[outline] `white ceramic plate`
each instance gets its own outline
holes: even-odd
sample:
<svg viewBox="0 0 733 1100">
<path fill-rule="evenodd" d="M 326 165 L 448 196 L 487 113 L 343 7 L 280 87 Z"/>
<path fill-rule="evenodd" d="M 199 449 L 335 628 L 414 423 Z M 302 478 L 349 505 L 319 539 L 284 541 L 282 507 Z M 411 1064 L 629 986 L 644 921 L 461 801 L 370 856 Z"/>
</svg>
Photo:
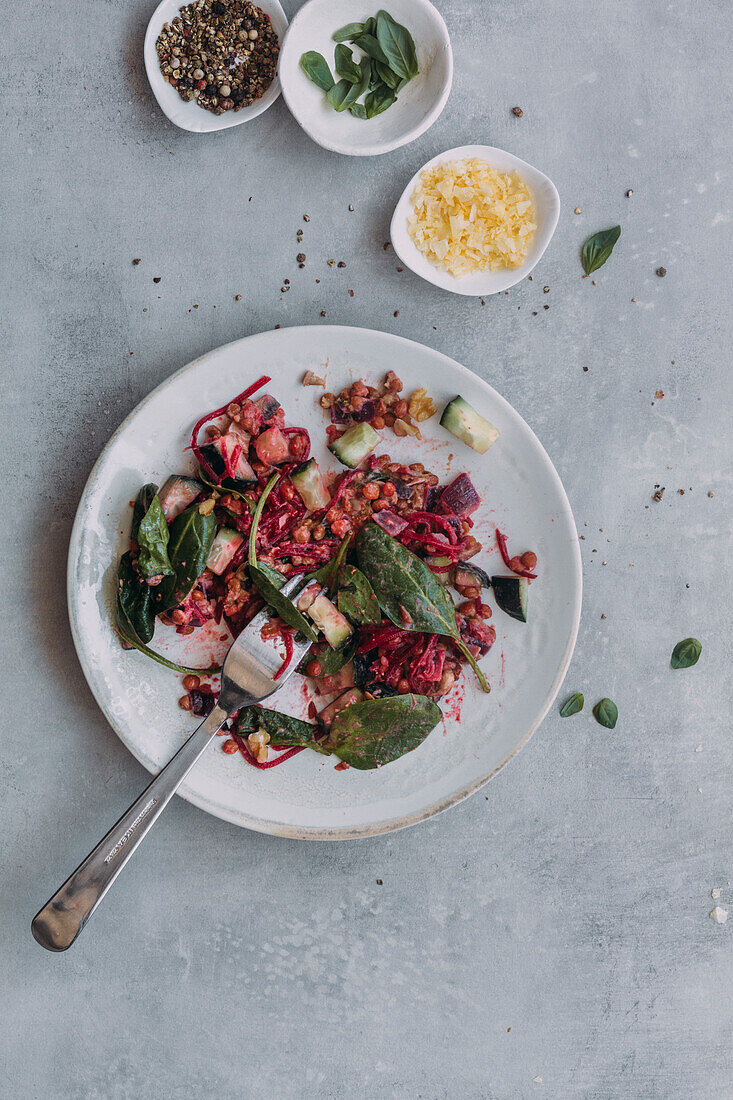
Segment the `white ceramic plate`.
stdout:
<svg viewBox="0 0 733 1100">
<path fill-rule="evenodd" d="M 274 103 L 281 91 L 280 82 L 277 75 L 263 95 L 250 106 L 236 111 L 228 111 L 218 116 L 201 108 L 193 101 L 184 101 L 175 89 L 162 78 L 156 47 L 156 42 L 164 23 L 172 21 L 188 0 L 162 0 L 151 17 L 144 40 L 144 58 L 146 71 L 154 96 L 165 115 L 176 125 L 185 130 L 198 133 L 212 132 L 239 125 L 258 116 Z M 258 0 L 257 6 L 270 16 L 271 23 L 279 38 L 281 47 L 289 23 L 278 0 Z"/>
<path fill-rule="evenodd" d="M 439 287 L 463 295 L 486 296 L 506 290 L 530 274 L 546 250 L 557 226 L 560 210 L 560 199 L 556 187 L 548 177 L 531 165 L 512 154 L 498 148 L 481 145 L 469 145 L 448 150 L 428 161 L 413 177 L 405 189 L 395 209 L 390 228 L 391 240 L 395 251 L 404 264 L 421 277 Z M 486 161 L 500 172 L 518 171 L 530 188 L 535 203 L 537 228 L 525 262 L 520 267 L 479 273 L 457 278 L 432 264 L 413 242 L 407 230 L 407 219 L 412 207 L 411 197 L 422 172 L 442 162 L 467 159 L 474 157 Z"/>
<path fill-rule="evenodd" d="M 483 498 L 475 532 L 485 548 L 476 560 L 490 572 L 504 571 L 493 534 L 495 524 L 507 533 L 513 553 L 532 549 L 539 555 L 539 579 L 530 586 L 530 623 L 522 624 L 495 610 L 496 643 L 482 664 L 494 688 L 489 696 L 482 694 L 469 673 L 444 706 L 445 719 L 418 749 L 378 771 L 334 770 L 336 760 L 305 751 L 279 768 L 259 771 L 212 745 L 179 792 L 194 804 L 228 821 L 264 832 L 301 838 L 328 839 L 372 835 L 411 825 L 464 798 L 492 776 L 524 744 L 548 710 L 562 682 L 574 646 L 581 607 L 581 566 L 578 540 L 567 497 L 551 461 L 530 428 L 500 395 L 466 368 L 438 352 L 396 336 L 358 328 L 321 326 L 277 330 L 255 335 L 214 350 L 173 375 L 136 407 L 105 447 L 90 476 L 79 505 L 69 550 L 68 595 L 73 637 L 86 678 L 108 721 L 138 760 L 153 773 L 166 764 L 198 721 L 176 706 L 182 691 L 180 678 L 136 652 L 123 652 L 113 631 L 116 563 L 128 545 L 132 500 L 143 482 L 162 482 L 170 473 L 194 469 L 190 453 L 184 455 L 192 424 L 205 411 L 220 406 L 263 373 L 273 376 L 268 389 L 283 402 L 289 422 L 310 428 L 318 461 L 328 465 L 319 388 L 299 384 L 305 369 L 327 370 L 327 386 L 335 391 L 361 376 L 375 381 L 393 366 L 409 391 L 425 385 L 440 409 L 459 392 L 498 427 L 502 436 L 484 457 L 474 453 L 439 426 L 437 415 L 425 424 L 422 443 L 385 432 L 382 449 L 401 461 L 421 461 L 445 479 L 467 469 Z M 308 700 L 303 679 L 295 675 L 271 705 L 304 718 Z M 197 640 L 195 649 L 177 651 L 178 660 L 200 666 L 214 654 Z M 166 630 L 158 624 L 154 646 L 163 649 Z"/>
<path fill-rule="evenodd" d="M 299 64 L 301 55 L 310 50 L 320 51 L 334 73 L 334 32 L 348 23 L 365 20 L 365 10 L 361 0 L 343 0 L 337 5 L 331 0 L 308 0 L 293 18 L 281 50 L 280 69 L 283 95 L 290 111 L 307 134 L 324 148 L 347 155 L 368 156 L 386 153 L 414 140 L 428 129 L 441 113 L 449 95 L 453 77 L 453 60 L 448 31 L 441 15 L 429 0 L 393 0 L 388 9 L 393 18 L 409 29 L 415 41 L 420 72 L 398 95 L 397 102 L 382 114 L 368 121 L 353 118 L 348 111 L 337 113 L 329 105 L 323 92 L 306 77 Z"/>
</svg>

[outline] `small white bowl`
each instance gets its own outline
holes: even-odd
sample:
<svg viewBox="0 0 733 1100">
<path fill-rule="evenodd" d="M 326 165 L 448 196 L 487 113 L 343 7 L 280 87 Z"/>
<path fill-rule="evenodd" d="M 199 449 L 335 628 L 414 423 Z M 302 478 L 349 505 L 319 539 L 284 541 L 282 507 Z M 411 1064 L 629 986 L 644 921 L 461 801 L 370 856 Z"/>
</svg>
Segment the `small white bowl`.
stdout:
<svg viewBox="0 0 733 1100">
<path fill-rule="evenodd" d="M 280 60 L 280 76 L 284 98 L 292 114 L 309 137 L 326 149 L 352 156 L 371 156 L 388 152 L 408 143 L 424 133 L 440 115 L 450 92 L 453 73 L 453 57 L 447 28 L 441 15 L 429 0 L 390 0 L 389 13 L 409 30 L 415 42 L 420 72 L 398 94 L 397 103 L 371 120 L 357 120 L 347 110 L 339 114 L 331 108 L 322 90 L 311 82 L 300 67 L 300 56 L 311 49 L 320 52 L 334 72 L 334 44 L 331 35 L 349 22 L 362 21 L 370 14 L 376 14 L 380 4 L 374 3 L 373 13 L 367 0 L 344 0 L 337 4 L 330 0 L 308 0 L 293 18 L 283 44 Z"/>
<path fill-rule="evenodd" d="M 164 23 L 169 23 L 178 15 L 181 8 L 186 6 L 187 0 L 162 0 L 149 21 L 144 42 L 144 61 L 149 82 L 154 95 L 164 114 L 176 125 L 185 130 L 198 133 L 211 132 L 239 125 L 258 116 L 274 103 L 282 90 L 277 74 L 263 95 L 250 106 L 216 115 L 198 106 L 194 100 L 184 101 L 175 89 L 163 79 L 156 49 L 156 42 Z M 257 6 L 270 17 L 271 23 L 278 36 L 281 47 L 289 23 L 278 0 L 256 0 Z"/>
<path fill-rule="evenodd" d="M 390 227 L 391 240 L 395 252 L 403 263 L 419 276 L 439 287 L 463 295 L 486 296 L 506 290 L 526 277 L 538 263 L 552 238 L 559 219 L 560 201 L 558 191 L 550 179 L 537 169 L 515 156 L 498 148 L 481 145 L 469 145 L 448 150 L 429 161 L 413 176 L 397 204 Z M 517 170 L 528 185 L 534 199 L 537 227 L 525 261 L 520 267 L 503 269 L 493 272 L 489 270 L 457 278 L 434 265 L 416 246 L 408 233 L 407 220 L 412 208 L 411 197 L 421 173 L 440 162 L 478 158 L 487 162 L 498 171 L 505 172 Z"/>
</svg>

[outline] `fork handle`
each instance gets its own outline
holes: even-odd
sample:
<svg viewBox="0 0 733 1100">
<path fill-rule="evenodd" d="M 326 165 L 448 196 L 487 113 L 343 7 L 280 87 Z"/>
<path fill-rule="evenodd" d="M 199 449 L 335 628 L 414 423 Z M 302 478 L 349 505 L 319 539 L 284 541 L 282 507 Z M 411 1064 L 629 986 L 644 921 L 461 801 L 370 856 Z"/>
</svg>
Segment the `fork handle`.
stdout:
<svg viewBox="0 0 733 1100">
<path fill-rule="evenodd" d="M 40 945 L 50 951 L 59 952 L 68 949 L 75 940 L 115 879 L 154 824 L 186 776 L 228 717 L 228 713 L 217 704 L 212 711 L 151 783 L 34 918 L 31 925 L 32 934 Z"/>
</svg>

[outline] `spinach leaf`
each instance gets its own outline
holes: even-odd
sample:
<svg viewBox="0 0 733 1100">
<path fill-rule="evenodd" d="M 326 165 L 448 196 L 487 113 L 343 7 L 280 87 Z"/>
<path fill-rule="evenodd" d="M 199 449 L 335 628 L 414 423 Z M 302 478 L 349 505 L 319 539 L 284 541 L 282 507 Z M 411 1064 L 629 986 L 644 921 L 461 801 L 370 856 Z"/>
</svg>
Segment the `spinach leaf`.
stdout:
<svg viewBox="0 0 733 1100">
<path fill-rule="evenodd" d="M 569 697 L 560 709 L 560 717 L 566 717 L 571 716 L 581 711 L 584 705 L 584 697 L 582 693 L 576 692 Z"/>
<path fill-rule="evenodd" d="M 118 617 L 140 642 L 145 643 L 152 639 L 155 627 L 155 610 L 151 588 L 138 574 L 133 565 L 131 552 L 127 552 L 122 557 L 118 566 L 117 587 L 117 597 Z"/>
<path fill-rule="evenodd" d="M 207 515 L 201 513 L 199 504 L 193 504 L 174 519 L 169 530 L 168 557 L 173 570 L 172 575 L 166 577 L 154 590 L 154 597 L 158 613 L 178 606 L 188 595 L 203 571 L 217 530 L 217 522 L 213 512 Z"/>
<path fill-rule="evenodd" d="M 609 698 L 603 698 L 593 707 L 593 714 L 597 722 L 603 726 L 610 729 L 614 729 L 616 725 L 618 717 L 618 709 L 615 703 Z"/>
<path fill-rule="evenodd" d="M 253 705 L 241 710 L 236 721 L 235 730 L 241 737 L 246 738 L 252 733 L 263 728 L 270 736 L 270 744 L 285 747 L 308 746 L 322 752 L 323 750 L 318 743 L 317 736 L 320 731 L 316 726 L 280 712 Z"/>
<path fill-rule="evenodd" d="M 585 273 L 589 275 L 604 265 L 611 254 L 615 245 L 621 234 L 621 227 L 618 225 L 607 230 L 599 232 L 589 238 L 582 247 L 582 265 Z"/>
<path fill-rule="evenodd" d="M 355 625 L 366 625 L 378 623 L 382 620 L 380 607 L 369 580 L 359 569 L 354 566 L 343 563 L 339 569 L 337 579 L 338 594 L 337 599 L 337 605 L 340 612 Z"/>
<path fill-rule="evenodd" d="M 118 613 L 117 632 L 121 639 L 143 654 L 172 671 L 185 675 L 193 674 L 204 675 L 213 675 L 221 672 L 221 666 L 211 666 L 207 668 L 197 668 L 181 665 L 171 661 L 139 641 L 118 604 Z"/>
<path fill-rule="evenodd" d="M 256 566 L 278 590 L 282 588 L 286 582 L 287 578 L 277 570 L 265 562 L 259 561 Z"/>
<path fill-rule="evenodd" d="M 249 565 L 249 571 L 252 581 L 265 601 L 287 625 L 300 632 L 313 641 L 317 641 L 317 635 L 303 615 L 289 598 L 283 595 L 259 564 Z"/>
<path fill-rule="evenodd" d="M 333 41 L 339 43 L 352 40 L 364 32 L 365 26 L 364 22 L 352 22 L 338 29 L 332 36 Z"/>
<path fill-rule="evenodd" d="M 326 97 L 333 109 L 339 113 L 346 109 L 350 105 L 345 102 L 347 96 L 350 96 L 355 86 L 345 79 L 342 79 L 327 92 Z"/>
<path fill-rule="evenodd" d="M 323 56 L 316 51 L 308 51 L 300 57 L 300 66 L 308 78 L 315 84 L 324 91 L 328 93 L 334 85 L 334 81 L 328 64 Z"/>
<path fill-rule="evenodd" d="M 265 503 L 280 477 L 279 471 L 271 476 L 267 483 L 257 503 L 257 505 L 253 514 L 249 537 L 248 550 L 248 561 L 251 566 L 257 565 L 256 548 L 256 542 L 260 520 L 264 509 Z"/>
<path fill-rule="evenodd" d="M 142 486 L 137 495 L 133 511 L 133 517 L 131 533 L 131 539 L 137 542 L 137 535 L 141 520 L 143 519 L 158 491 L 158 486 L 152 482 Z"/>
<path fill-rule="evenodd" d="M 367 119 L 366 107 L 360 103 L 353 103 L 348 109 L 350 114 L 354 117 L 363 120 Z"/>
<path fill-rule="evenodd" d="M 335 66 L 336 74 L 350 83 L 355 84 L 361 82 L 362 78 L 362 73 L 361 66 L 354 60 L 352 50 L 347 46 L 343 44 L 338 44 L 335 49 Z"/>
<path fill-rule="evenodd" d="M 462 641 L 456 621 L 454 604 L 444 587 L 423 561 L 371 521 L 361 528 L 356 538 L 356 549 L 360 569 L 369 577 L 380 607 L 394 624 L 406 630 L 438 634 L 450 637 L 471 665 L 484 691 L 489 692 L 490 688 L 475 659 Z"/>
<path fill-rule="evenodd" d="M 306 653 L 295 670 L 305 676 L 307 667 L 312 660 L 317 660 L 321 667 L 320 677 L 334 676 L 338 672 L 353 659 L 358 644 L 355 635 L 342 650 L 334 650 L 326 643 L 319 643 Z"/>
<path fill-rule="evenodd" d="M 396 90 L 400 82 L 400 78 L 389 66 L 375 60 L 374 65 L 379 78 L 390 90 Z"/>
<path fill-rule="evenodd" d="M 389 61 L 376 37 L 372 34 L 368 34 L 366 31 L 353 40 L 353 44 L 370 57 L 383 63 L 388 65 Z"/>
<path fill-rule="evenodd" d="M 410 79 L 417 75 L 418 67 L 415 44 L 410 32 L 402 25 L 398 23 L 385 10 L 379 10 L 376 19 L 376 36 L 387 63 L 392 70 L 402 79 Z"/>
<path fill-rule="evenodd" d="M 396 102 L 397 97 L 385 84 L 381 84 L 366 96 L 365 103 L 365 110 L 367 119 L 373 118 L 385 111 Z"/>
<path fill-rule="evenodd" d="M 440 721 L 442 716 L 439 707 L 425 696 L 407 694 L 391 697 L 366 700 L 347 707 L 335 716 L 324 748 L 333 752 L 352 767 L 361 770 L 378 768 L 397 759 L 420 745 L 427 735 Z"/>
<path fill-rule="evenodd" d="M 138 561 L 138 570 L 143 578 L 150 579 L 155 577 L 173 575 L 173 570 L 168 555 L 169 530 L 159 498 L 156 493 L 138 526 L 137 540 L 139 548 Z"/>
<path fill-rule="evenodd" d="M 677 643 L 672 653 L 671 662 L 672 668 L 677 669 L 682 669 L 694 666 L 697 662 L 701 654 L 702 646 L 700 641 L 692 636 Z"/>
<path fill-rule="evenodd" d="M 230 479 L 225 479 L 219 484 L 211 480 L 202 467 L 199 467 L 196 477 L 208 487 L 221 494 L 226 493 L 233 497 L 240 499 L 246 504 L 250 515 L 254 512 L 256 505 L 239 489 L 232 487 L 235 483 Z"/>
<path fill-rule="evenodd" d="M 351 532 L 343 538 L 336 556 L 330 561 L 326 563 L 305 577 L 303 587 L 309 582 L 315 580 L 327 588 L 327 593 L 330 597 L 335 591 L 337 574 L 341 564 L 345 557 L 351 538 Z"/>
</svg>

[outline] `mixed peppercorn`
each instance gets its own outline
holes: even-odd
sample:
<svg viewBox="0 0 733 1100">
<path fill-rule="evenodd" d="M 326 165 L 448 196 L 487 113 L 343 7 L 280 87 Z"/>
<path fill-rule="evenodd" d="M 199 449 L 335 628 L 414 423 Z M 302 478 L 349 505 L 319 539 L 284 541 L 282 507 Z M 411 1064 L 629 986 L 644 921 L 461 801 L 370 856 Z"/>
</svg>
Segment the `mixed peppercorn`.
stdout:
<svg viewBox="0 0 733 1100">
<path fill-rule="evenodd" d="M 175 88 L 184 101 L 195 100 L 199 106 L 217 115 L 229 110 L 237 111 L 250 105 L 262 96 L 275 77 L 279 53 L 279 40 L 267 14 L 251 3 L 240 0 L 197 0 L 180 9 L 180 14 L 164 25 L 156 42 L 161 72 L 165 81 Z"/>
</svg>

